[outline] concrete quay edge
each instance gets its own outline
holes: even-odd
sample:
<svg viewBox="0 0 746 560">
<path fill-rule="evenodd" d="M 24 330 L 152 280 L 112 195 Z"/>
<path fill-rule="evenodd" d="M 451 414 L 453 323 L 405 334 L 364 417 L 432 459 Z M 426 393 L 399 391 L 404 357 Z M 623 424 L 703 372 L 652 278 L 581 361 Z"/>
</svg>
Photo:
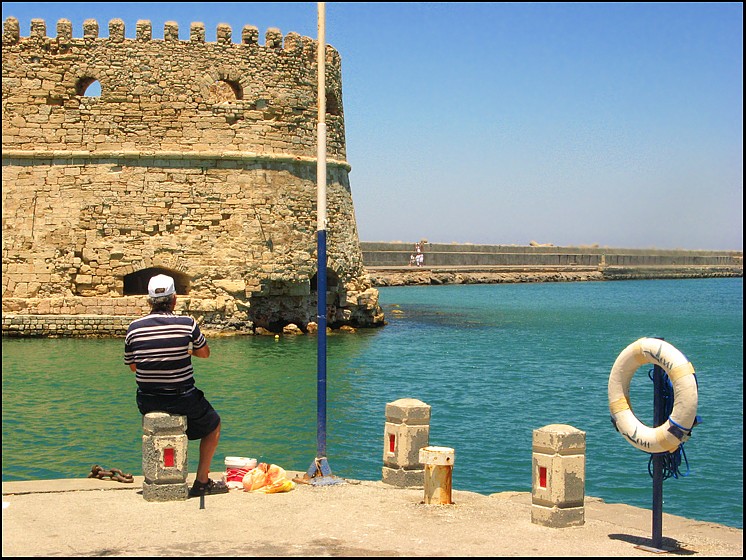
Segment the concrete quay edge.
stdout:
<svg viewBox="0 0 746 560">
<path fill-rule="evenodd" d="M 585 497 L 585 524 L 560 530 L 531 523 L 531 492 L 502 492 L 488 496 L 454 488 L 452 505 L 424 505 L 422 488 L 397 488 L 378 481 L 337 480 L 341 483 L 329 486 L 298 484 L 294 490 L 281 494 L 259 494 L 233 490 L 228 494 L 174 502 L 146 502 L 142 497 L 143 476 L 135 476 L 132 484 L 92 478 L 3 482 L 3 556 L 463 556 L 650 556 L 651 537 L 652 511 L 623 504 L 612 504 L 595 497 Z M 662 553 L 668 555 L 743 556 L 743 530 L 664 513 Z M 292 478 L 303 473 L 288 472 Z"/>
</svg>

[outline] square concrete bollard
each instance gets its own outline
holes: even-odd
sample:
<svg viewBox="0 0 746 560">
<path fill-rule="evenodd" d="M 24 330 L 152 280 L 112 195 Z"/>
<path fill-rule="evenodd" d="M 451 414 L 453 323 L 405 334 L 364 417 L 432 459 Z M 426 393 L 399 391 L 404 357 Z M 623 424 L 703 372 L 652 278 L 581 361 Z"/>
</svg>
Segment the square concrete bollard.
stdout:
<svg viewBox="0 0 746 560">
<path fill-rule="evenodd" d="M 143 496 L 146 501 L 169 501 L 184 500 L 188 498 L 188 486 L 186 480 L 188 472 L 187 458 L 188 440 L 185 432 L 187 424 L 186 416 L 173 415 L 163 412 L 147 413 L 143 418 L 142 459 L 144 480 L 143 485 Z"/>
<path fill-rule="evenodd" d="M 382 479 L 384 483 L 399 487 L 422 487 L 424 470 L 419 458 L 419 450 L 428 445 L 429 437 L 431 407 L 425 403 L 416 399 L 405 398 L 386 404 L 386 421 L 384 427 L 384 441 Z"/>
<path fill-rule="evenodd" d="M 571 426 L 562 424 L 553 424 L 533 431 L 532 458 L 532 495 L 531 522 L 538 524 L 556 528 L 584 525 L 585 450 L 585 433 Z"/>
</svg>

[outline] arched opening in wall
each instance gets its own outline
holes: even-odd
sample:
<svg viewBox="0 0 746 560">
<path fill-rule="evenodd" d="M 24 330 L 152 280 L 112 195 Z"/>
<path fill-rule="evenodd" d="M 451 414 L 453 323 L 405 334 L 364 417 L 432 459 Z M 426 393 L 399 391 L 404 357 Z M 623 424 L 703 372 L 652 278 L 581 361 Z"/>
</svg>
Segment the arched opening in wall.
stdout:
<svg viewBox="0 0 746 560">
<path fill-rule="evenodd" d="M 186 274 L 160 267 L 152 267 L 133 272 L 123 277 L 123 295 L 148 295 L 147 289 L 149 280 L 154 276 L 160 274 L 171 276 L 174 280 L 177 295 L 185 295 L 189 293 L 190 287 L 190 278 Z"/>
<path fill-rule="evenodd" d="M 78 80 L 75 87 L 76 95 L 82 97 L 92 97 L 96 98 L 101 96 L 101 84 L 96 78 L 90 77 L 83 77 Z"/>
<path fill-rule="evenodd" d="M 327 267 L 327 292 L 336 292 L 338 288 L 339 282 L 339 275 L 333 270 Z M 318 292 L 318 272 L 310 279 L 310 286 L 311 292 Z"/>
<path fill-rule="evenodd" d="M 326 91 L 326 113 L 333 116 L 341 116 L 341 107 L 337 96 L 334 91 Z"/>
<path fill-rule="evenodd" d="M 287 324 L 293 323 L 305 332 L 310 322 L 316 323 L 318 319 L 318 279 L 315 273 L 312 278 L 305 280 L 298 279 L 294 281 L 262 280 L 263 293 L 254 295 L 251 299 L 248 311 L 248 319 L 253 325 L 254 329 L 266 329 L 271 332 L 280 333 Z M 340 283 L 338 274 L 333 269 L 327 269 L 327 326 L 333 328 L 341 324 L 340 297 Z"/>
<path fill-rule="evenodd" d="M 216 80 L 209 88 L 210 102 L 215 103 L 232 102 L 243 99 L 243 91 L 241 85 L 236 82 L 228 80 Z"/>
<path fill-rule="evenodd" d="M 338 313 L 340 309 L 340 305 L 339 276 L 334 270 L 327 268 L 326 275 L 327 286 L 326 293 L 326 312 L 327 326 L 331 328 L 337 328 L 340 324 L 340 316 Z M 318 314 L 318 272 L 310 279 L 311 299 L 315 310 Z"/>
</svg>

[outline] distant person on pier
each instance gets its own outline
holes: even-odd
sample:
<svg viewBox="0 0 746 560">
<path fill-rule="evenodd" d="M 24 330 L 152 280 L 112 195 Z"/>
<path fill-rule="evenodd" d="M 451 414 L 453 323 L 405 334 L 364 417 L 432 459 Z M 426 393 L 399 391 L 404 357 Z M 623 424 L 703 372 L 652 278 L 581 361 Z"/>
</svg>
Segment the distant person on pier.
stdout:
<svg viewBox="0 0 746 560">
<path fill-rule="evenodd" d="M 424 255 L 422 251 L 422 246 L 421 242 L 417 242 L 414 246 L 415 250 L 414 260 L 414 264 L 419 267 L 424 264 Z"/>
<path fill-rule="evenodd" d="M 160 411 L 187 417 L 187 436 L 189 440 L 201 440 L 198 466 L 195 481 L 189 492 L 190 497 L 229 492 L 223 481 L 214 481 L 209 478 L 210 466 L 220 438 L 221 418 L 199 389 L 195 386 L 191 356 L 206 358 L 210 357 L 210 348 L 195 319 L 191 317 L 175 315 L 176 292 L 173 278 L 161 274 L 149 279 L 148 292 L 151 313 L 129 324 L 125 339 L 124 361 L 135 374 L 137 385 L 136 401 L 141 414 Z"/>
</svg>

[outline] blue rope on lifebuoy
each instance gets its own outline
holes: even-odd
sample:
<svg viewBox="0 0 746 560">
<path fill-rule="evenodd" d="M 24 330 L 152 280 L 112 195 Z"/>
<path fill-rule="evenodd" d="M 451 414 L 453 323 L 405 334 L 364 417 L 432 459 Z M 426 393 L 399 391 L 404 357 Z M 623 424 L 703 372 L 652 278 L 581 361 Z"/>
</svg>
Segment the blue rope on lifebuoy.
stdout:
<svg viewBox="0 0 746 560">
<path fill-rule="evenodd" d="M 657 455 L 663 457 L 663 480 L 670 478 L 678 479 L 681 476 L 688 476 L 690 472 L 689 464 L 684 449 L 683 441 L 676 450 L 672 452 L 666 452 L 658 454 L 651 454 L 649 459 L 648 470 L 651 477 L 653 477 L 653 457 Z M 664 416 L 668 417 L 671 423 L 685 432 L 690 432 L 690 431 L 670 420 L 670 416 L 674 405 L 674 388 L 667 374 L 664 371 L 664 380 L 662 397 L 664 404 Z M 679 470 L 683 459 L 687 470 L 683 473 Z M 701 423 L 701 417 L 696 415 L 694 425 Z M 654 369 L 650 369 L 648 373 L 649 378 L 653 381 L 653 375 Z"/>
</svg>

